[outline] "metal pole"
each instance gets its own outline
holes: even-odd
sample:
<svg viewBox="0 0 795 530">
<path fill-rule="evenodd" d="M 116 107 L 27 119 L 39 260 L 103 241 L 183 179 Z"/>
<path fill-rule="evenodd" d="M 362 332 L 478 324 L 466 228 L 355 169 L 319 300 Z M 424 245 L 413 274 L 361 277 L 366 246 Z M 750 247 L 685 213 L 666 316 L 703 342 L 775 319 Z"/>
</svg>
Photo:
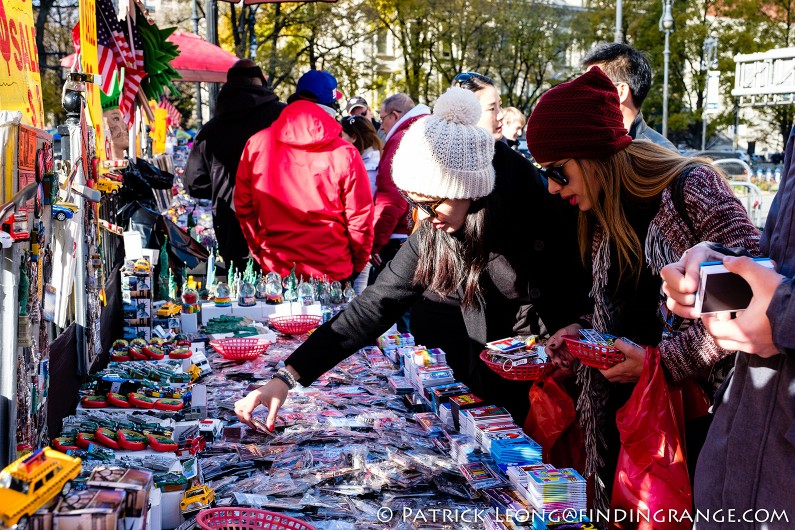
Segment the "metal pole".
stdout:
<svg viewBox="0 0 795 530">
<path fill-rule="evenodd" d="M 622 20 L 623 16 L 622 11 L 623 6 L 622 4 L 622 0 L 616 0 L 616 17 L 615 28 L 614 41 L 617 43 L 623 43 L 623 35 Z"/>
<path fill-rule="evenodd" d="M 669 88 L 669 70 L 670 48 L 670 34 L 673 30 L 674 20 L 672 16 L 672 6 L 673 0 L 663 0 L 663 13 L 659 25 L 659 29 L 665 33 L 664 62 L 663 104 L 662 131 L 662 135 L 667 137 Z"/>
<path fill-rule="evenodd" d="M 250 34 L 249 45 L 249 57 L 256 62 L 257 44 L 255 29 L 255 17 L 254 8 L 250 6 L 249 17 L 248 24 L 249 22 L 249 30 Z M 277 4 L 278 9 L 279 4 Z"/>
<path fill-rule="evenodd" d="M 707 119 L 706 106 L 702 111 L 702 138 L 701 149 L 702 151 L 706 150 L 706 143 L 707 123 Z"/>
<path fill-rule="evenodd" d="M 202 111 L 201 83 L 197 82 L 195 84 L 196 116 L 197 122 L 197 127 L 201 128 L 203 124 Z M 193 29 L 194 33 L 198 35 L 199 20 L 197 4 L 197 0 L 192 0 L 192 11 Z"/>
<path fill-rule="evenodd" d="M 206 20 L 206 29 L 207 41 L 218 46 L 217 8 L 217 4 L 216 0 L 206 0 L 205 6 Z M 212 118 L 215 113 L 216 102 L 220 88 L 218 83 L 209 83 L 209 117 Z"/>
</svg>

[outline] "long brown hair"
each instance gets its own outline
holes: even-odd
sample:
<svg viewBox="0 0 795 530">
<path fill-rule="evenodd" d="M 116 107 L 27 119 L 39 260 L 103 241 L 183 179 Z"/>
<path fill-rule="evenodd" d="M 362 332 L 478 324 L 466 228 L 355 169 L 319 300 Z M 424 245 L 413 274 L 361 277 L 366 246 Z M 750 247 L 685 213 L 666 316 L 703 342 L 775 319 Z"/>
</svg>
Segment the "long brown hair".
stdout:
<svg viewBox="0 0 795 530">
<path fill-rule="evenodd" d="M 637 280 L 643 263 L 643 250 L 636 234 L 626 217 L 623 201 L 630 199 L 648 200 L 660 196 L 668 185 L 687 168 L 699 165 L 710 165 L 711 169 L 720 172 L 705 159 L 685 157 L 651 142 L 642 140 L 632 142 L 628 147 L 605 160 L 574 160 L 587 177 L 583 179 L 586 192 L 593 206 L 589 211 L 579 213 L 579 241 L 581 254 L 584 261 L 589 260 L 595 224 L 600 224 L 616 248 L 619 267 L 619 275 L 622 279 L 627 272 Z M 602 191 L 597 195 L 591 181 L 599 182 Z"/>
<path fill-rule="evenodd" d="M 448 296 L 463 287 L 461 302 L 463 308 L 479 307 L 482 300 L 482 289 L 480 279 L 488 264 L 488 254 L 485 247 L 487 222 L 491 208 L 491 196 L 472 201 L 463 226 L 457 233 L 451 234 L 435 228 L 428 219 L 421 220 L 416 229 L 419 260 L 413 279 L 413 284 L 421 286 L 443 296 Z"/>
<path fill-rule="evenodd" d="M 367 148 L 372 147 L 379 151 L 382 149 L 382 144 L 371 121 L 363 116 L 347 116 L 341 119 L 341 124 L 344 132 L 355 139 L 353 144 L 360 153 L 364 152 Z"/>
</svg>

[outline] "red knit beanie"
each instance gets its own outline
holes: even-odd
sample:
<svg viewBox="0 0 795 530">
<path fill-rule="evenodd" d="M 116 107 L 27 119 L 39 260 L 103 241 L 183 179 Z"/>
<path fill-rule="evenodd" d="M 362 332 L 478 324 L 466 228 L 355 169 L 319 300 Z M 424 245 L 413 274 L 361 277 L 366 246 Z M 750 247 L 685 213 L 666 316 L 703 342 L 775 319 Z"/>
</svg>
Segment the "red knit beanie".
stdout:
<svg viewBox="0 0 795 530">
<path fill-rule="evenodd" d="M 617 89 L 609 78 L 596 66 L 578 77 L 551 88 L 541 96 L 527 123 L 526 135 L 528 149 L 537 162 L 544 163 L 570 158 L 585 159 L 604 159 L 627 147 L 632 140 L 624 126 Z"/>
</svg>

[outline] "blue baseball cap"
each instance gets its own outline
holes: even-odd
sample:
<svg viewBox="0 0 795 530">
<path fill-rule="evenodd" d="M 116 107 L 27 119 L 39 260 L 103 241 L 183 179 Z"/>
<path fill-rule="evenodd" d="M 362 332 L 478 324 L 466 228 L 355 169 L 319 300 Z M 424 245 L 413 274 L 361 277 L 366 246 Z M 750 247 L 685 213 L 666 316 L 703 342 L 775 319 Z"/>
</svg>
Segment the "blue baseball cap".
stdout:
<svg viewBox="0 0 795 530">
<path fill-rule="evenodd" d="M 337 88 L 337 81 L 335 77 L 328 72 L 323 70 L 310 70 L 301 76 L 297 84 L 296 93 L 305 92 L 311 92 L 317 99 L 317 103 L 325 105 L 330 105 L 343 96 Z"/>
</svg>

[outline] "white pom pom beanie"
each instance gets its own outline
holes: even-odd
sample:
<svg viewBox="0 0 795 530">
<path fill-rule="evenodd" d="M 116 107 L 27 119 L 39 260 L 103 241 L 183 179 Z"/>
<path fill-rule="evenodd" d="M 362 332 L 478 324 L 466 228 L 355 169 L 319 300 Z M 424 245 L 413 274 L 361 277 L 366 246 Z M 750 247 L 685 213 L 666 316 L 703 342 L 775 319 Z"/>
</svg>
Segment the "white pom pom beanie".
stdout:
<svg viewBox="0 0 795 530">
<path fill-rule="evenodd" d="M 461 199 L 477 199 L 490 194 L 495 184 L 495 176 L 492 164 L 495 147 L 494 139 L 488 131 L 476 125 L 482 112 L 479 102 L 474 93 L 458 87 L 452 87 L 437 99 L 432 115 L 420 119 L 411 126 L 402 138 L 392 164 L 392 174 L 396 186 L 402 190 L 434 198 Z"/>
</svg>

